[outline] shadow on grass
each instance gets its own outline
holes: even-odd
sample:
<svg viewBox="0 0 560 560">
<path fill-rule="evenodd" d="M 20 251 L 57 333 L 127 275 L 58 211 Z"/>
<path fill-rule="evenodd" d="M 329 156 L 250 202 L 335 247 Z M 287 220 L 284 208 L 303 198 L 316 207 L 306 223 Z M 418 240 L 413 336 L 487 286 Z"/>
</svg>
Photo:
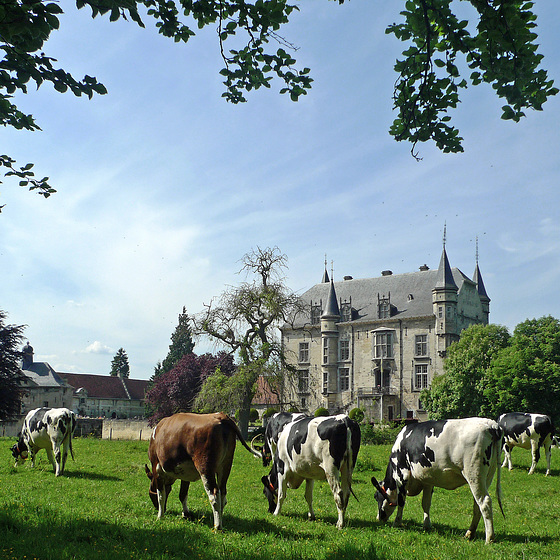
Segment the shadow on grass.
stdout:
<svg viewBox="0 0 560 560">
<path fill-rule="evenodd" d="M 429 534 L 437 534 L 439 537 L 462 540 L 468 528 L 468 525 L 462 528 L 444 523 L 436 522 L 432 522 L 432 528 L 426 532 L 422 523 L 414 520 L 404 520 L 402 526 L 394 529 L 399 530 Z M 497 531 L 495 537 L 495 543 L 501 543 L 508 542 L 513 544 L 536 543 L 548 544 L 557 542 L 557 538 L 552 536 L 537 535 L 533 533 L 529 534 L 509 533 L 507 531 Z M 475 540 L 480 540 L 484 541 L 485 537 L 484 522 L 481 520 L 476 532 Z"/>
<path fill-rule="evenodd" d="M 133 528 L 121 525 L 117 522 L 101 521 L 90 522 L 85 518 L 68 519 L 52 509 L 44 509 L 40 522 L 29 526 L 25 513 L 14 508 L 0 509 L 0 557 L 9 559 L 36 558 L 43 560 L 67 559 L 96 560 L 103 558 L 114 560 L 129 560 L 133 558 L 158 559 L 235 560 L 270 560 L 270 546 L 249 546 L 244 538 L 261 532 L 272 543 L 279 538 L 291 551 L 289 542 L 307 538 L 316 539 L 316 535 L 299 532 L 295 535 L 292 531 L 273 524 L 262 518 L 255 522 L 226 515 L 224 519 L 225 530 L 219 534 L 208 531 L 211 516 L 197 513 L 193 515 L 194 521 L 163 523 L 155 519 Z M 367 549 L 348 543 L 338 543 L 321 558 L 329 560 L 355 560 L 360 557 L 372 560 L 385 560 L 368 544 Z"/>
</svg>

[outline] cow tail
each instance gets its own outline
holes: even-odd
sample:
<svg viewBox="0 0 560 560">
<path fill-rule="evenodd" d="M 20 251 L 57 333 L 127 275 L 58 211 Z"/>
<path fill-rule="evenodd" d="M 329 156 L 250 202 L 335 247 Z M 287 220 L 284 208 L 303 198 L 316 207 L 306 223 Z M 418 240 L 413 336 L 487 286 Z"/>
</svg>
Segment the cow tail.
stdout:
<svg viewBox="0 0 560 560">
<path fill-rule="evenodd" d="M 355 440 L 351 425 L 350 425 L 348 421 L 346 423 L 346 433 L 347 437 L 346 448 L 346 457 L 348 465 L 347 474 L 347 481 L 349 489 L 353 497 L 359 502 L 359 501 L 352 488 L 352 476 L 355 465 L 358 450 L 354 448 L 354 440 Z"/>
<path fill-rule="evenodd" d="M 496 442 L 496 469 L 497 473 L 496 478 L 496 493 L 499 506 L 503 517 L 505 518 L 505 515 L 502 504 L 501 472 L 501 453 L 503 445 L 503 438 L 504 436 L 503 431 L 500 427 L 499 429 Z"/>
<path fill-rule="evenodd" d="M 236 435 L 237 438 L 247 450 L 257 458 L 262 459 L 262 454 L 255 450 L 250 447 L 245 440 L 242 435 L 237 425 L 231 418 L 227 417 L 227 421 L 230 426 Z"/>
<path fill-rule="evenodd" d="M 75 462 L 74 452 L 73 454 L 72 440 L 74 431 L 76 427 L 76 421 L 74 416 L 72 415 L 70 423 L 69 442 L 69 450 L 72 458 Z"/>
</svg>

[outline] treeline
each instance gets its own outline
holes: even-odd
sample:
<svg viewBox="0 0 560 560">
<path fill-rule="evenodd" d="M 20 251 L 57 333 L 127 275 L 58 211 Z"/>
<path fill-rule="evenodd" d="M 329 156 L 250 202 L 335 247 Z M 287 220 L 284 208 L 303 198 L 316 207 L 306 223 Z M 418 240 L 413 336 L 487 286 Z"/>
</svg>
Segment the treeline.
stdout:
<svg viewBox="0 0 560 560">
<path fill-rule="evenodd" d="M 459 340 L 451 345 L 447 350 L 443 374 L 435 377 L 430 388 L 424 391 L 421 398 L 424 407 L 432 419 L 477 416 L 496 418 L 502 413 L 515 411 L 544 413 L 550 416 L 556 426 L 560 425 L 560 321 L 550 316 L 527 320 L 516 326 L 512 336 L 506 327 L 493 324 L 485 325 L 474 325 L 463 331 Z"/>
</svg>

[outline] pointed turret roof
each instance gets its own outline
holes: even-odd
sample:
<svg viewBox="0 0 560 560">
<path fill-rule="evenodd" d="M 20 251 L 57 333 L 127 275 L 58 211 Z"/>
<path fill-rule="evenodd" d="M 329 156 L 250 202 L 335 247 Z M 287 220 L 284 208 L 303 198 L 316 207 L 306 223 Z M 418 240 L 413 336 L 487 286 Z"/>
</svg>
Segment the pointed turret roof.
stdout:
<svg viewBox="0 0 560 560">
<path fill-rule="evenodd" d="M 329 292 L 325 308 L 323 312 L 322 317 L 340 317 L 340 312 L 337 300 L 336 291 L 335 293 L 334 283 L 331 279 Z"/>
<path fill-rule="evenodd" d="M 434 287 L 436 289 L 450 289 L 459 290 L 454 280 L 453 276 L 444 245 L 440 262 L 437 274 L 437 278 L 436 283 Z"/>
<path fill-rule="evenodd" d="M 480 271 L 479 266 L 477 261 L 473 277 L 473 281 L 477 284 L 477 290 L 480 298 L 485 300 L 490 301 L 490 299 L 486 291 Z"/>
<path fill-rule="evenodd" d="M 326 266 L 324 272 L 323 277 L 321 283 L 327 283 L 331 280 L 329 280 L 329 277 Z"/>
</svg>

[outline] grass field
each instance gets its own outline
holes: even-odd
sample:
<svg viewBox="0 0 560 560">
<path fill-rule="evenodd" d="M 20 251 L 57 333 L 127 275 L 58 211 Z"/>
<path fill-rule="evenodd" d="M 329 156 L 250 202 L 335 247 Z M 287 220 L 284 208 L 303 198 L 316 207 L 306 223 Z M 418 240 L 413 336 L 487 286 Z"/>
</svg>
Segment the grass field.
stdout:
<svg viewBox="0 0 560 560">
<path fill-rule="evenodd" d="M 34 471 L 28 464 L 15 470 L 9 449 L 13 439 L 0 438 L 0 559 L 51 560 L 71 559 L 98 560 L 150 559 L 231 560 L 354 560 L 359 559 L 454 560 L 469 559 L 545 560 L 560 558 L 560 450 L 553 449 L 552 476 L 544 477 L 544 456 L 535 474 L 529 477 L 530 452 L 518 449 L 513 451 L 514 471 L 502 470 L 505 520 L 495 502 L 494 515 L 497 543 L 485 545 L 482 521 L 475 541 L 466 541 L 463 536 L 469 524 L 472 510 L 472 498 L 467 487 L 453 491 L 435 490 L 431 514 L 434 527 L 431 532 L 423 532 L 420 497 L 409 498 L 404 515 L 404 527 L 398 528 L 377 523 L 371 475 L 383 478 L 391 446 L 362 446 L 354 476 L 353 487 L 359 502 L 351 498 L 347 513 L 347 526 L 340 531 L 335 528 L 336 510 L 330 490 L 325 483 L 316 483 L 314 496 L 317 521 L 308 521 L 303 489 L 289 490 L 281 516 L 276 518 L 269 514 L 260 479 L 266 471 L 259 462 L 238 444 L 228 488 L 228 503 L 224 517 L 224 532 L 213 533 L 210 505 L 200 483 L 191 485 L 190 504 L 195 519 L 181 520 L 177 484 L 170 495 L 166 517 L 158 522 L 155 510 L 148 498 L 148 480 L 143 469 L 147 459 L 147 442 L 124 442 L 79 438 L 74 440 L 75 462 L 69 458 L 65 475 L 56 479 L 44 451 L 40 451 Z M 495 480 L 490 494 L 495 497 Z"/>
</svg>

